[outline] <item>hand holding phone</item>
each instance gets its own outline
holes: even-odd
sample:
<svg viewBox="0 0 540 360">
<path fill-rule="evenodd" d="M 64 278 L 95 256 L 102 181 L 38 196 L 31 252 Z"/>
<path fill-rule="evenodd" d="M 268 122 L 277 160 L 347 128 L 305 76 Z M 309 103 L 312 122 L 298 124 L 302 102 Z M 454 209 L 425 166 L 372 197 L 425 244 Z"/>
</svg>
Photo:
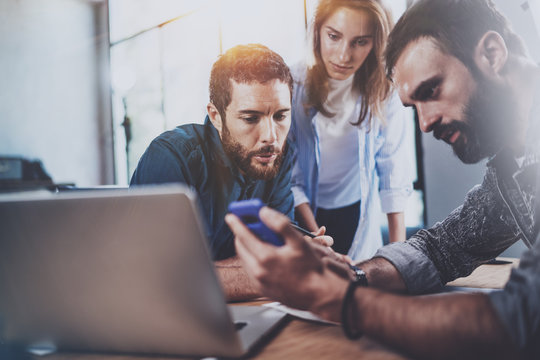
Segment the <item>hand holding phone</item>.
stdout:
<svg viewBox="0 0 540 360">
<path fill-rule="evenodd" d="M 240 218 L 245 225 L 257 236 L 264 241 L 277 246 L 285 245 L 282 237 L 278 235 L 268 228 L 259 218 L 259 211 L 265 204 L 259 199 L 251 199 L 249 200 L 245 200 L 233 202 L 229 205 L 229 211 Z"/>
</svg>

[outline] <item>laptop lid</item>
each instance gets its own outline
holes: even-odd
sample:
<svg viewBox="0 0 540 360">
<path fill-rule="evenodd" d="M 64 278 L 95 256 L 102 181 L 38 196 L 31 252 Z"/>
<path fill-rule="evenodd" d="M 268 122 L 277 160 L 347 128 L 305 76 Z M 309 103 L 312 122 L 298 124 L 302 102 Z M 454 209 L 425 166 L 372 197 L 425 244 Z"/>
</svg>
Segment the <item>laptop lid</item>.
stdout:
<svg viewBox="0 0 540 360">
<path fill-rule="evenodd" d="M 235 331 L 209 253 L 194 194 L 182 186 L 68 193 L 37 197 L 30 195 L 0 200 L 0 315 L 4 319 L 3 340 L 30 343 L 38 341 L 52 341 L 58 348 L 111 352 L 195 355 L 238 356 L 247 351 Z"/>
</svg>

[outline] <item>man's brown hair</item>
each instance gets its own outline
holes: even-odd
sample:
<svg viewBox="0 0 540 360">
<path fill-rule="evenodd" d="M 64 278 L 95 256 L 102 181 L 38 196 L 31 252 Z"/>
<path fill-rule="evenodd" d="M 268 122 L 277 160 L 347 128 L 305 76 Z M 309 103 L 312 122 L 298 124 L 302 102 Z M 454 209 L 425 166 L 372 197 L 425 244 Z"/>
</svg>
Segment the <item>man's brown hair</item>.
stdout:
<svg viewBox="0 0 540 360">
<path fill-rule="evenodd" d="M 293 81 L 290 71 L 281 56 L 263 45 L 257 44 L 248 44 L 235 46 L 227 51 L 214 63 L 211 71 L 209 87 L 210 101 L 218 110 L 223 120 L 225 120 L 225 111 L 232 99 L 232 85 L 231 80 L 241 83 L 250 83 L 254 82 L 263 83 L 276 79 L 288 85 L 292 95 Z"/>
</svg>

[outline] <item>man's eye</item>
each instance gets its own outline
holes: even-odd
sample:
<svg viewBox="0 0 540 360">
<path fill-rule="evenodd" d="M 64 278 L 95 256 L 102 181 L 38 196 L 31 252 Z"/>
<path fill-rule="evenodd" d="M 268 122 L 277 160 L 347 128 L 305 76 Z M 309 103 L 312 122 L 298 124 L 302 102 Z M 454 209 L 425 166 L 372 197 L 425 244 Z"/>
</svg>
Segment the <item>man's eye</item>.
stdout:
<svg viewBox="0 0 540 360">
<path fill-rule="evenodd" d="M 275 114 L 274 116 L 274 120 L 278 121 L 282 121 L 286 119 L 287 118 L 287 114 L 283 113 L 278 113 L 280 114 Z"/>
<path fill-rule="evenodd" d="M 249 117 L 245 117 L 241 118 L 246 122 L 249 123 L 254 123 L 258 121 L 258 117 L 254 116 L 250 116 Z"/>
<path fill-rule="evenodd" d="M 431 98 L 435 97 L 436 91 L 437 93 L 438 86 L 433 86 L 428 89 L 428 93 L 426 95 L 430 98 Z"/>
<path fill-rule="evenodd" d="M 424 100 L 428 100 L 436 98 L 438 93 L 439 85 L 438 83 L 430 86 L 425 87 L 421 94 L 421 99 Z"/>
</svg>

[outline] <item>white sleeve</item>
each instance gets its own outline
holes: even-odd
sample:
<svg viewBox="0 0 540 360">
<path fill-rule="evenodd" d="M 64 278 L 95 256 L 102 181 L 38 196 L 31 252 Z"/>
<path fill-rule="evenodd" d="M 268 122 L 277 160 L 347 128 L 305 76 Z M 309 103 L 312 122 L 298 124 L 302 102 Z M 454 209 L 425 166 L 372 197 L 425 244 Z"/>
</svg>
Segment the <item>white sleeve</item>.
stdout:
<svg viewBox="0 0 540 360">
<path fill-rule="evenodd" d="M 381 125 L 380 135 L 383 139 L 383 144 L 375 155 L 376 167 L 379 178 L 379 191 L 382 211 L 386 213 L 401 212 L 405 210 L 407 198 L 412 193 L 412 183 L 415 171 L 413 134 L 414 132 L 414 121 L 407 109 L 402 105 L 396 93 L 393 93 L 387 101 L 386 108 L 386 119 L 385 124 Z"/>
</svg>

